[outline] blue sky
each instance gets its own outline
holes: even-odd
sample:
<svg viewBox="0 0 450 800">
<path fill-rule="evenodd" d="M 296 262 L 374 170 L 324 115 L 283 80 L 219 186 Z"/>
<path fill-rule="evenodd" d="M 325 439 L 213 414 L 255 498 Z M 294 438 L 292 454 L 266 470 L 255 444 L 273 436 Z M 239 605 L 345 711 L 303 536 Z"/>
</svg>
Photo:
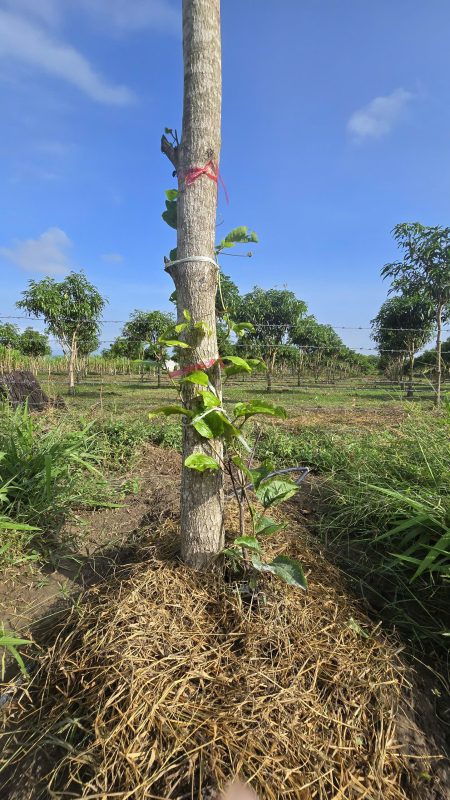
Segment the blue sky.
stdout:
<svg viewBox="0 0 450 800">
<path fill-rule="evenodd" d="M 228 206 L 220 193 L 219 236 L 236 225 L 247 224 L 261 237 L 253 259 L 223 258 L 223 266 L 244 292 L 256 284 L 267 288 L 286 285 L 304 299 L 320 321 L 347 326 L 367 326 L 387 294 L 379 275 L 380 266 L 397 256 L 390 232 L 395 223 L 417 219 L 426 224 L 450 225 L 450 50 L 448 43 L 450 8 L 447 0 L 279 0 L 222 0 L 223 54 L 223 140 L 221 169 L 231 199 Z M 174 244 L 173 232 L 161 221 L 165 189 L 173 185 L 170 166 L 158 150 L 163 126 L 181 127 L 182 77 L 179 0 L 0 0 L 0 229 L 1 315 L 16 314 L 14 304 L 30 279 L 81 268 L 109 299 L 105 318 L 123 320 L 136 308 L 170 308 L 171 281 L 163 271 L 163 256 Z M 372 346 L 366 331 L 341 331 L 345 341 L 354 346 Z M 101 338 L 113 339 L 121 326 L 106 323 Z"/>
</svg>

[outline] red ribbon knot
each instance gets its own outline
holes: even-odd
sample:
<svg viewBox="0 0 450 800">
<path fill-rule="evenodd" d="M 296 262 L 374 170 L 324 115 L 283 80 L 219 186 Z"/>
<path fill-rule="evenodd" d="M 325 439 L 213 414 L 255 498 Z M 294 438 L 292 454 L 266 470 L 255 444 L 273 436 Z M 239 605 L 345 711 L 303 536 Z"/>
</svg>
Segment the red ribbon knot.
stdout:
<svg viewBox="0 0 450 800">
<path fill-rule="evenodd" d="M 218 165 L 215 164 L 213 160 L 211 160 L 201 167 L 193 167 L 187 170 L 184 175 L 185 186 L 190 185 L 198 178 L 202 175 L 205 175 L 217 184 L 219 180 L 225 193 L 226 202 L 229 203 L 229 198 L 227 190 L 219 170 Z"/>
</svg>

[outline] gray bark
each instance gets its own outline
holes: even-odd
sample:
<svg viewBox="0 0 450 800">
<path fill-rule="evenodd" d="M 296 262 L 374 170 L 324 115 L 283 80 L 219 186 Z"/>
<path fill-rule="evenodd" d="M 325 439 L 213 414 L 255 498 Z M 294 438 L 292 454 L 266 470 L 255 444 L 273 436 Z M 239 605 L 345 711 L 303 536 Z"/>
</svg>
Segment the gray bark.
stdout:
<svg viewBox="0 0 450 800">
<path fill-rule="evenodd" d="M 69 357 L 69 395 L 75 395 L 75 364 L 77 353 L 76 336 L 74 333 L 72 339 Z"/>
<path fill-rule="evenodd" d="M 177 260 L 195 256 L 214 257 L 217 196 L 217 184 L 204 174 L 186 187 L 185 177 L 188 170 L 206 165 L 211 160 L 218 166 L 220 154 L 221 86 L 220 0 L 183 0 L 184 98 L 182 136 L 175 160 L 178 177 L 177 238 Z M 198 569 L 208 565 L 223 547 L 223 471 L 199 473 L 183 466 L 181 493 L 181 553 L 184 561 Z M 192 349 L 182 351 L 182 366 L 218 358 L 215 309 L 215 301 L 218 279 L 218 269 L 213 263 L 194 261 L 166 267 L 176 286 L 178 319 L 182 323 L 184 308 L 190 311 L 192 323 L 203 321 L 209 326 L 212 334 L 204 336 L 186 335 Z M 192 453 L 212 454 L 211 446 L 199 437 L 193 428 L 185 422 L 183 430 L 183 462 Z M 220 369 L 217 363 L 209 372 L 211 382 L 221 394 Z M 183 399 L 188 408 L 192 402 L 194 391 L 192 384 L 183 384 Z M 214 440 L 212 446 L 219 459 L 222 455 L 222 443 Z"/>
<path fill-rule="evenodd" d="M 415 351 L 411 351 L 409 355 L 410 360 L 409 367 L 409 383 L 406 397 L 409 399 L 413 399 L 414 393 L 413 383 L 414 381 L 414 365 Z"/>
</svg>

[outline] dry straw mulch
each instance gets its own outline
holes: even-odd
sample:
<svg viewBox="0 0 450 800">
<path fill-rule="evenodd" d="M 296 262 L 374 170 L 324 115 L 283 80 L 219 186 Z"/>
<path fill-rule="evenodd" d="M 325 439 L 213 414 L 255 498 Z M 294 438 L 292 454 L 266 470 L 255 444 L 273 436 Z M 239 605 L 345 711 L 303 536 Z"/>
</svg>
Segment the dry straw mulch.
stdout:
<svg viewBox="0 0 450 800">
<path fill-rule="evenodd" d="M 24 697 L 15 719 L 19 729 L 5 750 L 7 760 L 20 743 L 23 756 L 10 785 L 26 784 L 30 793 L 9 791 L 9 797 L 111 798 L 212 800 L 235 775 L 250 783 L 262 800 L 288 799 L 297 800 L 399 800 L 406 797 L 401 787 L 405 771 L 394 740 L 394 721 L 403 673 L 395 650 L 358 612 L 356 604 L 349 598 L 336 570 L 303 540 L 286 537 L 279 549 L 301 547 L 304 564 L 310 570 L 308 595 L 268 577 L 264 592 L 249 604 L 217 574 L 196 574 L 179 563 L 173 551 L 175 521 L 169 521 L 161 538 L 155 537 L 143 562 L 88 593 L 75 605 L 35 678 L 28 698 Z M 36 785 L 50 787 L 39 795 Z"/>
</svg>

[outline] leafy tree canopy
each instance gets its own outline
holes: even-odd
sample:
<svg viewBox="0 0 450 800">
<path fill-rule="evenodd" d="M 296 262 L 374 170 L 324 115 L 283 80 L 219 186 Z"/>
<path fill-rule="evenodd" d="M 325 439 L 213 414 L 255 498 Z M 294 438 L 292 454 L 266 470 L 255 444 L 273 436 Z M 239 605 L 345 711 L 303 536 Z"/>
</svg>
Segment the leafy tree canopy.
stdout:
<svg viewBox="0 0 450 800">
<path fill-rule="evenodd" d="M 83 272 L 71 272 L 62 282 L 56 282 L 53 278 L 47 277 L 37 282 L 30 279 L 28 287 L 22 294 L 22 300 L 18 301 L 17 306 L 25 310 L 30 314 L 44 318 L 49 333 L 57 338 L 66 353 L 72 350 L 74 340 L 86 340 L 93 336 L 98 334 L 100 317 L 105 305 L 106 301 L 95 287 L 87 279 Z"/>
<path fill-rule="evenodd" d="M 428 227 L 414 221 L 414 223 L 401 223 L 395 226 L 393 233 L 395 239 L 403 252 L 403 260 L 386 264 L 382 270 L 382 276 L 390 278 L 392 282 L 390 291 L 399 291 L 407 295 L 427 297 L 435 306 L 442 306 L 443 318 L 447 318 L 450 311 L 450 228 L 445 228 L 438 226 Z"/>
<path fill-rule="evenodd" d="M 408 295 L 399 295 L 389 299 L 384 302 L 375 318 L 371 321 L 372 331 L 371 335 L 381 351 L 399 351 L 406 350 L 410 355 L 416 352 L 426 344 L 432 336 L 434 328 L 434 317 L 432 304 L 426 296 Z"/>
<path fill-rule="evenodd" d="M 103 356 L 109 358 L 122 357 L 132 359 L 138 359 L 142 352 L 142 347 L 140 341 L 133 341 L 123 336 L 118 336 L 108 349 L 103 350 Z"/>
<path fill-rule="evenodd" d="M 174 333 L 175 321 L 173 315 L 169 312 L 135 310 L 126 324 L 123 329 L 122 337 L 129 342 L 129 353 L 134 353 L 137 345 L 138 352 L 141 356 L 145 354 L 145 358 L 161 361 L 167 356 L 167 347 L 158 340 L 162 337 L 169 336 Z"/>
<path fill-rule="evenodd" d="M 271 347 L 289 343 L 292 329 L 298 324 L 301 318 L 307 311 L 307 306 L 305 302 L 297 298 L 293 292 L 286 289 L 273 289 L 265 290 L 256 286 L 252 291 L 245 295 L 238 301 L 235 315 L 238 322 L 251 322 L 255 329 L 246 335 L 246 340 L 252 340 L 263 348 Z"/>
<path fill-rule="evenodd" d="M 318 323 L 312 314 L 300 319 L 292 330 L 291 335 L 291 342 L 303 350 L 309 353 L 320 352 L 324 354 L 334 354 L 336 356 L 344 351 L 344 345 L 341 339 L 331 326 Z"/>
<path fill-rule="evenodd" d="M 16 349 L 18 348 L 19 341 L 20 337 L 20 333 L 16 325 L 9 323 L 0 324 L 0 345 L 11 348 Z"/>
<path fill-rule="evenodd" d="M 18 348 L 22 354 L 35 358 L 50 355 L 51 351 L 48 338 L 45 334 L 41 333 L 30 327 L 27 327 L 20 337 Z"/>
</svg>

